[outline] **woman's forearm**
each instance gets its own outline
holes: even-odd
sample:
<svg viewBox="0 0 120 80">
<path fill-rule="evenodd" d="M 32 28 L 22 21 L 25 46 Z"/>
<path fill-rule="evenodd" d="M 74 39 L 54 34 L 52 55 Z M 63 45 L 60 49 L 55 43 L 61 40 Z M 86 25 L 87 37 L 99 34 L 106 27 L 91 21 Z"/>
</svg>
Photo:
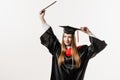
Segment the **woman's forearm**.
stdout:
<svg viewBox="0 0 120 80">
<path fill-rule="evenodd" d="M 46 24 L 46 21 L 44 17 L 42 15 L 40 18 L 43 25 Z"/>
</svg>

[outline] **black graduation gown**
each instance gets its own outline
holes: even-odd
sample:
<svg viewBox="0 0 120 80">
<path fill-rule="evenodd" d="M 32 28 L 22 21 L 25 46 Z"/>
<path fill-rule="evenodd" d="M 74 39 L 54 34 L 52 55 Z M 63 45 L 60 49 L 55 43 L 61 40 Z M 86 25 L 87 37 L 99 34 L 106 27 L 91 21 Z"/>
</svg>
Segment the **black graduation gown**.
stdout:
<svg viewBox="0 0 120 80">
<path fill-rule="evenodd" d="M 52 64 L 51 79 L 49 80 L 83 80 L 84 78 L 85 71 L 90 58 L 94 57 L 95 55 L 105 48 L 107 44 L 106 45 L 105 41 L 102 41 L 94 37 L 89 36 L 89 39 L 91 44 L 90 46 L 84 45 L 79 49 L 78 50 L 78 51 L 80 55 L 81 60 L 81 64 L 80 68 L 74 68 L 74 67 L 71 63 L 71 58 L 69 57 L 65 57 L 65 59 L 64 63 L 60 66 L 58 64 L 58 58 L 60 54 L 61 49 L 61 45 L 60 43 L 54 34 L 51 27 L 40 37 L 41 43 L 42 44 L 47 47 L 49 51 L 52 55 Z"/>
</svg>

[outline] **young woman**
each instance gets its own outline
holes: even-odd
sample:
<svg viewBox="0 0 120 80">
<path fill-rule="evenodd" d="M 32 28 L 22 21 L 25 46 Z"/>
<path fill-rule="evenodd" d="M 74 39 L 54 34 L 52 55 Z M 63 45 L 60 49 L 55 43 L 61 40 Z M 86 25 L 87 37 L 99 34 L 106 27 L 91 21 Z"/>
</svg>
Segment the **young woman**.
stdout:
<svg viewBox="0 0 120 80">
<path fill-rule="evenodd" d="M 45 30 L 44 34 L 40 37 L 41 43 L 42 44 L 47 47 L 49 51 L 52 55 L 52 66 L 51 79 L 49 80 L 83 80 L 84 78 L 85 71 L 88 63 L 91 58 L 93 57 L 102 50 L 106 47 L 106 45 L 105 41 L 99 40 L 98 38 L 94 37 L 90 30 L 86 27 L 84 27 L 80 28 L 81 31 L 87 34 L 88 34 L 89 38 L 91 44 L 88 46 L 89 45 L 76 46 L 76 44 L 75 35 L 74 35 L 76 30 L 80 30 L 79 29 L 68 26 L 60 26 L 64 28 L 64 31 L 62 39 L 62 43 L 60 45 L 60 43 L 53 32 L 51 27 L 47 24 L 45 18 L 44 19 L 45 11 L 46 10 L 42 10 L 40 13 L 40 17 L 43 25 L 44 30 Z"/>
</svg>

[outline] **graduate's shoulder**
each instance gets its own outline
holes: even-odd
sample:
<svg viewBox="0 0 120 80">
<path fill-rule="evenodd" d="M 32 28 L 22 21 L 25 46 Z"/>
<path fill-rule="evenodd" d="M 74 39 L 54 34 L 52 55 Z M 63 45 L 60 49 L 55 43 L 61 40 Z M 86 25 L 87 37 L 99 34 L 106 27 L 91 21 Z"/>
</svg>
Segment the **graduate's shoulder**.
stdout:
<svg viewBox="0 0 120 80">
<path fill-rule="evenodd" d="M 86 49 L 87 47 L 88 49 L 88 45 L 81 45 L 77 46 L 77 49 L 82 51 Z"/>
</svg>

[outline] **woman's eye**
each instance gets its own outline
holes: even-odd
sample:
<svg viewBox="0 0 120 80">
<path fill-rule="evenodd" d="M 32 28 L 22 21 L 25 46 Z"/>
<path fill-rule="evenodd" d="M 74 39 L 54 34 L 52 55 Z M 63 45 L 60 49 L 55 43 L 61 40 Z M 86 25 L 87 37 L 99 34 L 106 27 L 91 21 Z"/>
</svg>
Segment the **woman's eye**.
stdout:
<svg viewBox="0 0 120 80">
<path fill-rule="evenodd" d="M 64 38 L 66 37 L 65 35 Z"/>
<path fill-rule="evenodd" d="M 72 38 L 70 35 L 69 38 Z"/>
</svg>

